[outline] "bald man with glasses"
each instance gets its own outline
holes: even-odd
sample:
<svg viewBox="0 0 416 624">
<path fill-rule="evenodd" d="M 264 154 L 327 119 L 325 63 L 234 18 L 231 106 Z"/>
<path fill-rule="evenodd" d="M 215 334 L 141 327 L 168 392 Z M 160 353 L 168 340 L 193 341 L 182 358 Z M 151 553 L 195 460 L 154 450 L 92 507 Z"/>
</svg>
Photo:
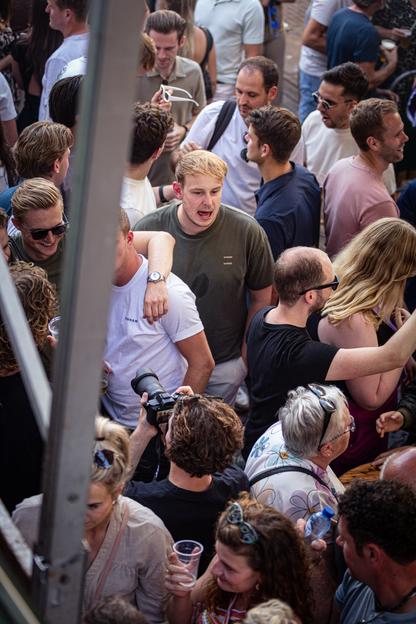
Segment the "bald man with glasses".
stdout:
<svg viewBox="0 0 416 624">
<path fill-rule="evenodd" d="M 323 308 L 332 291 L 337 288 L 339 282 L 328 256 L 318 249 L 306 247 L 295 247 L 284 251 L 275 263 L 274 282 L 279 298 L 278 306 L 263 307 L 253 318 L 247 331 L 247 354 L 248 368 L 252 384 L 252 405 L 245 433 L 244 459 L 248 457 L 254 444 L 278 418 L 277 412 L 285 403 L 288 391 L 308 384 L 350 379 L 388 371 L 404 366 L 416 346 L 416 312 L 412 315 L 403 327 L 381 347 L 345 349 L 312 340 L 306 328 L 308 317 Z M 252 452 L 257 453 L 257 444 Z"/>
</svg>

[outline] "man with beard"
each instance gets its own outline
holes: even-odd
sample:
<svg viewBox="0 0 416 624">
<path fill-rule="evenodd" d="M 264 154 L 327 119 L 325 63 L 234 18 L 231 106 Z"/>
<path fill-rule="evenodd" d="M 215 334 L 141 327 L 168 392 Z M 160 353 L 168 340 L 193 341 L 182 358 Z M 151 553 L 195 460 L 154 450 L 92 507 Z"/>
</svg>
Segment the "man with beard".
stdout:
<svg viewBox="0 0 416 624">
<path fill-rule="evenodd" d="M 336 255 L 354 235 L 372 223 L 384 217 L 400 217 L 398 207 L 387 191 L 382 176 L 390 164 L 400 162 L 403 158 L 404 145 L 409 140 L 403 130 L 404 126 L 395 103 L 391 101 L 372 98 L 358 103 L 351 113 L 350 120 L 351 133 L 359 148 L 358 155 L 342 159 L 330 169 L 323 184 L 326 249 L 330 257 Z"/>
<path fill-rule="evenodd" d="M 236 84 L 236 102 L 231 100 L 215 102 L 206 107 L 198 116 L 179 152 L 179 156 L 198 149 L 211 151 L 222 159 L 228 166 L 228 174 L 224 182 L 222 198 L 223 203 L 236 207 L 253 216 L 256 210 L 256 201 L 254 193 L 261 185 L 261 175 L 255 163 L 247 161 L 247 116 L 255 109 L 271 104 L 276 95 L 279 76 L 277 65 L 272 61 L 261 56 L 247 58 L 240 66 Z M 302 165 L 302 147 L 298 143 L 289 159 Z"/>
<path fill-rule="evenodd" d="M 318 249 L 306 247 L 295 247 L 282 252 L 275 265 L 274 280 L 279 299 L 278 307 L 264 307 L 254 317 L 246 333 L 248 369 L 252 383 L 252 405 L 245 431 L 245 444 L 243 455 L 246 459 L 253 445 L 277 418 L 277 413 L 286 401 L 287 392 L 300 385 L 350 379 L 385 372 L 405 365 L 416 344 L 416 313 L 381 347 L 344 349 L 312 340 L 306 328 L 307 319 L 313 313 L 322 309 L 333 290 L 337 288 L 339 282 L 328 256 Z M 328 419 L 332 413 L 330 402 L 324 400 L 326 388 L 322 387 L 322 405 L 328 409 Z"/>
</svg>

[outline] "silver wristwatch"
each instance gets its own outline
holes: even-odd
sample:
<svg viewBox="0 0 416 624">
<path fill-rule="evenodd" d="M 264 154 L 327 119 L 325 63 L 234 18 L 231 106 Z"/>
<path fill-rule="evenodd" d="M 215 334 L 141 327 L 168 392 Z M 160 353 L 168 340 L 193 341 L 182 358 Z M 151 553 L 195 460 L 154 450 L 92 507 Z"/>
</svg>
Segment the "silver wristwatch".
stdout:
<svg viewBox="0 0 416 624">
<path fill-rule="evenodd" d="M 156 271 L 154 271 L 150 273 L 147 278 L 147 283 L 151 282 L 154 283 L 161 281 L 165 282 L 166 280 L 166 278 L 158 272 Z"/>
</svg>

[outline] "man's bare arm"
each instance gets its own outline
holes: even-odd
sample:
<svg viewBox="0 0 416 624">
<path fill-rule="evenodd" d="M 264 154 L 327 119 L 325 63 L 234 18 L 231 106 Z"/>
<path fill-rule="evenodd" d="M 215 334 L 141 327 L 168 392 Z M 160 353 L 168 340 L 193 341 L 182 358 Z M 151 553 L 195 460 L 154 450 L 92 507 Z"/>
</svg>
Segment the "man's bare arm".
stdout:
<svg viewBox="0 0 416 624">
<path fill-rule="evenodd" d="M 375 374 L 387 372 L 396 368 L 404 367 L 409 358 L 412 354 L 416 347 L 416 310 L 408 320 L 383 346 L 347 349 L 339 349 L 331 363 L 325 381 L 346 380 L 353 379 Z"/>
<path fill-rule="evenodd" d="M 256 56 L 260 56 L 262 53 L 262 45 L 261 43 L 259 44 L 243 44 L 246 59 L 247 58 Z"/>
<path fill-rule="evenodd" d="M 156 271 L 167 278 L 171 271 L 173 259 L 173 249 L 175 244 L 175 240 L 168 232 L 159 232 L 142 231 L 138 232 L 134 232 L 134 246 L 137 252 L 148 257 L 148 269 L 149 273 Z M 168 312 L 168 296 L 165 282 L 161 281 L 156 283 L 148 283 L 145 294 L 144 303 L 144 315 L 150 324 L 157 320 L 162 316 Z"/>
<path fill-rule="evenodd" d="M 320 23 L 313 18 L 310 18 L 302 36 L 302 44 L 326 55 L 326 37 L 323 35 L 328 31 L 328 27 Z"/>
<path fill-rule="evenodd" d="M 359 62 L 357 63 L 366 74 L 369 81 L 369 90 L 377 87 L 385 81 L 394 71 L 396 69 L 398 56 L 397 55 L 397 46 L 390 52 L 384 50 L 387 63 L 380 68 L 379 70 L 375 71 L 375 62 Z"/>
<path fill-rule="evenodd" d="M 183 381 L 183 386 L 187 385 L 192 387 L 195 393 L 202 394 L 204 391 L 215 365 L 215 363 L 208 345 L 204 330 L 191 337 L 175 343 L 182 356 L 188 361 L 188 368 Z"/>
</svg>

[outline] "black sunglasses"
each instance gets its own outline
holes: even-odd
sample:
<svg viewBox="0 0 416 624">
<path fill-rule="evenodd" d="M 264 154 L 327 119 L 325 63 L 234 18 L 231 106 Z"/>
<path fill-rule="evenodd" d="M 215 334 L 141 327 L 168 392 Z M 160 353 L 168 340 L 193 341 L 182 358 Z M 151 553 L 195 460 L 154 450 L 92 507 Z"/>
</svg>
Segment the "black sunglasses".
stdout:
<svg viewBox="0 0 416 624">
<path fill-rule="evenodd" d="M 341 104 L 342 103 L 333 103 L 331 104 L 325 100 L 320 96 L 319 92 L 316 92 L 312 94 L 312 95 L 316 104 L 322 104 L 323 108 L 327 111 L 334 107 L 335 107 Z M 348 103 L 352 101 L 351 99 L 347 100 L 344 100 L 343 103 Z"/>
<path fill-rule="evenodd" d="M 336 411 L 336 407 L 334 403 L 330 400 L 325 398 L 326 394 L 325 390 L 322 386 L 315 384 L 308 384 L 309 390 L 315 394 L 318 398 L 320 404 L 324 411 L 325 415 L 323 428 L 321 436 L 319 441 L 318 448 L 319 449 L 325 434 L 328 428 L 329 424 L 332 414 Z"/>
<path fill-rule="evenodd" d="M 297 295 L 301 296 L 307 293 L 308 291 L 313 290 L 322 290 L 330 287 L 334 291 L 338 288 L 339 284 L 339 279 L 336 274 L 335 276 L 334 274 L 334 281 L 328 284 L 324 284 L 319 286 L 313 287 L 306 289 Z"/>
<path fill-rule="evenodd" d="M 58 236 L 64 233 L 69 226 L 69 223 L 65 215 L 63 215 L 63 223 L 48 229 L 30 230 L 22 224 L 19 225 L 24 228 L 32 237 L 34 241 L 42 240 L 46 238 L 50 231 L 54 236 Z"/>
</svg>

